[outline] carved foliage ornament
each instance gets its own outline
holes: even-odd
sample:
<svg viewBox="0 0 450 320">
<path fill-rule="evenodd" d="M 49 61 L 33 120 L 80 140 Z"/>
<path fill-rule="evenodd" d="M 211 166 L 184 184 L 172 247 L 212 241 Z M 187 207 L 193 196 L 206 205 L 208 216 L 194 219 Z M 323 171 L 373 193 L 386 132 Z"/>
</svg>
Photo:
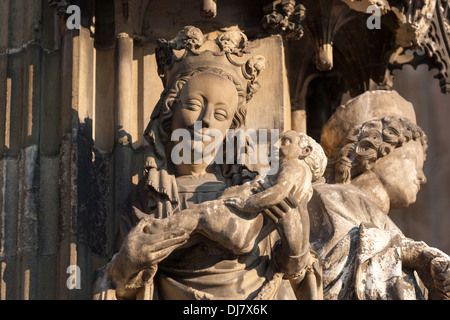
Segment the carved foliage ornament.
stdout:
<svg viewBox="0 0 450 320">
<path fill-rule="evenodd" d="M 436 0 L 434 11 L 427 16 L 428 28 L 421 38 L 410 48 L 414 50 L 413 54 L 407 54 L 408 48 L 399 48 L 398 52 L 392 59 L 389 67 L 391 72 L 396 69 L 401 69 L 403 65 L 408 64 L 415 68 L 422 64 L 427 64 L 430 68 L 435 68 L 439 71 L 435 76 L 440 82 L 440 86 L 442 93 L 450 93 L 450 81 L 449 77 L 450 57 L 450 2 L 447 0 Z"/>
<path fill-rule="evenodd" d="M 439 73 L 435 76 L 440 80 L 440 86 L 443 93 L 450 92 L 449 70 L 450 62 L 450 14 L 448 0 L 405 0 L 401 1 L 385 0 L 301 0 L 302 4 L 306 9 L 303 19 L 303 26 L 315 44 L 316 58 L 316 68 L 320 71 L 333 71 L 342 72 L 343 67 L 353 97 L 371 88 L 384 89 L 392 87 L 392 70 L 401 69 L 404 64 L 409 64 L 415 67 L 421 64 L 428 64 L 430 68 L 437 68 Z M 366 25 L 369 18 L 376 14 L 380 15 L 380 26 L 370 30 Z M 370 77 L 363 85 L 353 79 L 359 78 L 354 76 L 348 76 L 348 72 L 359 74 L 364 79 L 369 73 Z M 273 1 L 275 10 L 280 15 L 280 0 L 277 7 Z M 413 55 L 405 54 L 411 49 L 416 51 Z M 354 63 L 355 60 L 362 60 L 359 64 Z M 338 62 L 334 66 L 333 59 Z M 337 48 L 338 54 L 334 52 Z"/>
<path fill-rule="evenodd" d="M 305 8 L 302 4 L 298 4 L 293 0 L 276 0 L 263 8 L 265 14 L 261 23 L 265 32 L 273 34 L 276 33 L 282 34 L 285 38 L 297 40 L 303 37 L 304 33 L 302 22 L 305 16 Z"/>
<path fill-rule="evenodd" d="M 450 81 L 449 77 L 450 59 L 450 1 L 446 0 L 438 0 L 436 4 L 435 12 L 430 24 L 429 30 L 427 34 L 419 45 L 419 48 L 425 51 L 425 62 L 432 68 L 436 68 L 439 70 L 435 78 L 439 79 L 442 93 L 450 93 Z M 414 60 L 409 63 L 416 67 L 420 62 L 415 64 L 415 61 L 421 61 L 420 55 L 416 52 L 415 55 Z"/>
</svg>

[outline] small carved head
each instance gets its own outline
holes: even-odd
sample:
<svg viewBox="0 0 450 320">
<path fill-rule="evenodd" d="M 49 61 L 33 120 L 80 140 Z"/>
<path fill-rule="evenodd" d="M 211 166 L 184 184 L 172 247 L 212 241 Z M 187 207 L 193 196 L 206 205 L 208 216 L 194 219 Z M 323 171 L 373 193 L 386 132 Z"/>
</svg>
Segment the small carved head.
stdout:
<svg viewBox="0 0 450 320">
<path fill-rule="evenodd" d="M 312 181 L 316 181 L 324 174 L 327 163 L 327 158 L 321 146 L 313 139 L 304 133 L 291 130 L 282 133 L 280 137 L 280 155 L 281 159 L 293 159 L 297 158 L 304 161 L 310 169 L 312 174 Z"/>
<path fill-rule="evenodd" d="M 421 185 L 427 182 L 422 168 L 426 157 L 427 143 L 427 137 L 420 127 L 405 118 L 391 116 L 369 121 L 348 131 L 345 141 L 345 145 L 340 149 L 336 158 L 330 161 L 330 166 L 334 171 L 334 179 L 335 183 L 347 184 L 366 173 L 374 174 L 375 179 L 381 183 L 390 201 L 390 207 L 394 209 L 406 207 L 415 202 Z"/>
<path fill-rule="evenodd" d="M 194 51 L 199 49 L 202 44 L 203 46 L 204 40 L 203 34 L 201 30 L 195 27 L 188 26 L 184 28 L 178 33 L 177 37 L 172 40 L 168 42 L 169 48 L 176 50 L 180 50 L 184 49 Z"/>
<path fill-rule="evenodd" d="M 356 126 L 349 130 L 340 149 L 336 158 L 329 164 L 334 166 L 335 175 L 334 178 L 336 183 L 350 183 L 352 178 L 372 168 L 377 160 L 390 154 L 394 149 L 402 146 L 411 140 L 415 140 L 420 142 L 425 153 L 427 149 L 427 137 L 420 127 L 409 120 L 404 118 L 390 116 L 380 119 L 372 120 Z"/>
<path fill-rule="evenodd" d="M 229 53 L 236 54 L 240 56 L 244 53 L 247 45 L 248 40 L 245 34 L 241 32 L 237 31 L 228 31 L 216 38 L 216 42 L 224 53 Z"/>
</svg>

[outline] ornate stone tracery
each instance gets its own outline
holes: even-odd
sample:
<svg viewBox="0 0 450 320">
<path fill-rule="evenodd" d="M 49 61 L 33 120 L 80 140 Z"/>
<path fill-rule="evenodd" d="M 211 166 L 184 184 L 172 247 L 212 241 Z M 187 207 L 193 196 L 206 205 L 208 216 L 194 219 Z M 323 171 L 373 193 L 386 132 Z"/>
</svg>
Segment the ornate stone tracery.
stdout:
<svg viewBox="0 0 450 320">
<path fill-rule="evenodd" d="M 427 64 L 430 69 L 435 68 L 439 71 L 435 76 L 439 80 L 440 88 L 443 93 L 448 93 L 450 89 L 448 79 L 449 75 L 448 70 L 450 63 L 450 45 L 449 41 L 450 30 L 449 25 L 450 17 L 449 2 L 444 0 L 437 0 L 433 13 L 427 15 L 427 29 L 421 38 L 414 47 L 415 49 L 412 54 L 408 54 L 406 48 L 399 49 L 399 51 L 394 57 L 390 65 L 391 70 L 399 69 L 406 64 L 410 64 L 415 68 L 422 64 Z"/>
</svg>

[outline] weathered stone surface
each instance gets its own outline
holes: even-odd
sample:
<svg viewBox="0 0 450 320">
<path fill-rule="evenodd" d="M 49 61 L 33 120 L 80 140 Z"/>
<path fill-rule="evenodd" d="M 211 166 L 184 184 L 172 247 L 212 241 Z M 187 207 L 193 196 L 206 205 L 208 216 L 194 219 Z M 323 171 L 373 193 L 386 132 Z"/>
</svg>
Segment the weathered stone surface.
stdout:
<svg viewBox="0 0 450 320">
<path fill-rule="evenodd" d="M 390 104 L 367 103 L 367 99 L 356 98 L 338 109 L 323 130 L 323 136 L 336 136 L 340 139 L 324 139 L 324 145 L 334 157 L 329 159 L 328 183 L 318 184 L 310 206 L 312 241 L 316 250 L 323 259 L 324 285 L 324 299 L 450 299 L 449 288 L 446 284 L 450 276 L 450 257 L 440 250 L 428 247 L 425 243 L 406 238 L 387 215 L 390 209 L 407 207 L 416 201 L 416 196 L 421 187 L 426 181 L 423 171 L 425 156 L 428 145 L 425 133 L 414 123 L 415 119 L 412 105 L 404 102 L 399 105 L 394 98 L 391 111 Z M 410 274 L 404 277 L 403 272 L 408 273 L 409 268 L 417 271 L 420 281 Z M 429 291 L 426 296 L 421 286 L 421 281 Z M 388 116 L 380 119 L 374 118 L 381 113 Z M 346 262 L 336 265 L 337 261 Z M 365 113 L 358 112 L 361 108 Z"/>
<path fill-rule="evenodd" d="M 0 2 L 0 254 L 1 268 L 0 299 L 19 299 L 53 298 L 68 299 L 90 299 L 95 269 L 105 264 L 115 251 L 121 213 L 130 212 L 130 194 L 144 182 L 148 172 L 143 171 L 151 144 L 144 138 L 143 133 L 164 88 L 158 75 L 155 54 L 155 41 L 161 38 L 172 39 L 186 24 L 201 27 L 206 38 L 212 40 L 229 30 L 246 31 L 252 53 L 267 57 L 266 69 L 257 78 L 263 88 L 248 103 L 247 128 L 303 131 L 318 139 L 323 125 L 339 105 L 343 94 L 355 97 L 367 91 L 390 89 L 394 83 L 392 71 L 410 63 L 414 68 L 423 63 L 437 70 L 435 86 L 447 93 L 449 56 L 448 37 L 449 1 L 355 1 L 351 0 L 273 1 L 191 1 L 157 0 L 109 1 L 15 0 Z M 425 171 L 428 181 L 422 188 L 416 205 L 400 211 L 414 214 L 395 219 L 408 236 L 448 251 L 448 203 L 446 142 L 445 101 L 437 102 L 438 96 L 428 89 L 432 81 L 409 84 L 418 99 L 411 99 L 400 90 L 402 96 L 413 102 L 419 124 L 428 135 L 429 147 Z M 389 255 L 378 255 L 372 249 L 383 243 L 389 253 L 400 244 L 391 229 L 385 233 L 368 226 L 361 227 L 342 241 L 342 247 L 358 238 L 363 240 L 354 255 L 347 255 L 350 267 L 357 254 L 373 256 L 368 260 L 359 259 L 358 275 L 387 285 L 376 293 L 383 298 L 404 298 L 410 296 L 387 293 L 386 288 L 394 286 L 400 263 Z M 372 169 L 372 174 L 363 174 L 351 180 L 351 185 L 364 194 L 384 213 L 391 207 L 382 184 L 373 184 L 384 167 L 394 168 L 388 157 L 382 157 Z M 71 4 L 80 5 L 82 29 L 69 30 L 66 26 L 66 9 Z M 82 288 L 70 290 L 66 284 L 68 266 L 80 266 Z M 381 10 L 381 29 L 367 29 L 368 5 L 377 5 Z M 436 269 L 442 261 L 431 256 L 439 253 L 413 241 L 414 248 L 429 254 L 425 265 Z M 364 96 L 369 105 L 389 105 L 402 98 L 384 99 L 375 92 Z M 384 269 L 384 273 L 360 273 L 368 261 Z M 348 201 L 338 206 L 353 222 L 368 220 L 345 210 Z M 413 172 L 405 162 L 396 169 L 404 177 Z M 368 298 L 368 287 L 358 286 L 357 297 Z M 191 182 L 179 180 L 183 192 L 190 193 Z M 391 155 L 402 154 L 412 159 L 405 149 L 397 148 Z M 151 298 L 151 287 L 147 286 L 140 297 Z M 387 260 L 398 266 L 389 272 L 385 267 Z M 323 190 L 327 195 L 338 185 L 327 185 Z M 412 43 L 416 51 L 411 57 L 406 50 Z M 157 203 L 161 208 L 168 204 L 162 197 Z M 359 194 L 353 194 L 358 203 L 365 203 Z M 427 270 L 419 270 L 428 284 Z M 331 141 L 324 139 L 324 146 L 340 135 L 334 133 Z M 195 200 L 204 203 L 210 195 Z M 282 281 L 283 287 L 290 287 L 289 283 Z M 229 172 L 238 177 L 233 167 Z M 330 205 L 340 203 L 333 198 Z M 342 125 L 349 125 L 343 116 Z M 274 277 L 276 286 L 281 277 Z M 375 242 L 378 235 L 383 241 Z"/>
<path fill-rule="evenodd" d="M 60 219 L 60 206 L 61 200 L 65 201 L 59 197 L 59 180 L 61 175 L 60 168 L 60 157 L 55 157 L 41 156 L 40 159 L 39 173 L 40 177 L 39 186 L 39 235 L 39 253 L 44 256 L 54 256 L 56 257 L 58 250 Z"/>
<path fill-rule="evenodd" d="M 335 148 L 339 146 L 346 133 L 354 126 L 369 120 L 389 116 L 406 117 L 415 123 L 416 121 L 413 105 L 402 97 L 395 91 L 379 90 L 374 91 L 369 91 L 349 101 L 347 101 L 345 105 L 341 105 L 327 122 L 322 129 L 321 144 L 329 158 L 333 158 L 336 154 Z"/>
<path fill-rule="evenodd" d="M 204 297 L 210 299 L 216 298 L 272 299 L 276 297 L 292 298 L 321 299 L 320 266 L 314 253 L 310 251 L 309 236 L 309 219 L 305 206 L 312 193 L 311 181 L 319 179 L 325 170 L 326 158 L 320 146 L 305 134 L 289 131 L 281 135 L 280 168 L 273 176 L 259 177 L 240 186 L 235 176 L 227 185 L 224 174 L 211 158 L 202 157 L 200 163 L 193 163 L 191 157 L 179 164 L 171 151 L 184 145 L 178 141 L 169 142 L 171 132 L 182 130 L 205 137 L 208 128 L 218 131 L 220 141 L 225 141 L 227 130 L 244 128 L 247 104 L 260 89 L 259 78 L 265 67 L 265 58 L 247 50 L 247 41 L 227 43 L 224 39 L 244 39 L 245 35 L 237 31 L 225 33 L 216 40 L 219 45 L 213 56 L 209 50 L 202 50 L 202 46 L 211 48 L 214 43 L 203 42 L 201 31 L 193 27 L 185 27 L 173 41 L 161 40 L 158 52 L 159 65 L 166 88 L 146 130 L 146 135 L 151 149 L 145 170 L 146 175 L 140 190 L 150 201 L 141 204 L 144 211 L 134 208 L 134 217 L 140 220 L 125 237 L 118 253 L 100 274 L 94 297 L 103 300 L 110 289 L 115 289 L 115 299 L 153 299 L 156 291 L 161 299 L 194 298 Z M 199 147 L 189 142 L 182 154 L 206 151 L 211 142 L 203 139 Z M 224 264 L 229 281 L 223 282 L 223 274 L 212 270 Z M 279 233 L 279 245 L 275 248 L 270 244 L 276 228 Z M 190 131 L 197 121 L 203 129 L 197 133 Z M 181 268 L 186 276 L 178 277 L 173 268 Z M 292 286 L 282 286 L 282 278 L 291 280 Z M 176 58 L 177 50 L 187 50 L 181 59 Z M 274 257 L 268 258 L 263 253 L 274 250 Z M 165 266 L 166 272 L 157 272 L 157 265 Z M 245 166 L 235 170 L 236 176 L 243 173 Z M 203 249 L 211 252 L 211 260 L 202 253 Z M 243 260 L 248 266 L 243 270 L 239 265 Z M 276 206 L 281 202 L 285 203 L 282 210 Z M 212 281 L 214 286 L 206 285 Z M 217 267 L 210 268 L 211 263 Z"/>
</svg>

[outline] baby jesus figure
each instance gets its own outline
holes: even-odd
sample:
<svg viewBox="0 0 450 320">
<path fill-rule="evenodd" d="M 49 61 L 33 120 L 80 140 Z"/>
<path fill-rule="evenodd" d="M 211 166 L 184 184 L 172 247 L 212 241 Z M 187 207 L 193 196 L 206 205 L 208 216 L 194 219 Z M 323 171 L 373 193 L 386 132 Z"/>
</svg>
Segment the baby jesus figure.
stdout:
<svg viewBox="0 0 450 320">
<path fill-rule="evenodd" d="M 293 131 L 286 131 L 280 137 L 280 164 L 278 172 L 271 176 L 258 176 L 252 181 L 238 186 L 228 187 L 218 199 L 197 204 L 163 219 L 145 218 L 140 222 L 145 224 L 144 233 L 155 234 L 176 229 L 180 229 L 191 235 L 199 233 L 218 243 L 235 254 L 243 254 L 251 252 L 258 242 L 277 228 L 282 240 L 283 253 L 287 256 L 309 255 L 309 217 L 305 207 L 312 195 L 312 182 L 320 178 L 324 172 L 326 165 L 326 157 L 320 145 L 307 135 Z M 136 216 L 146 216 L 134 208 Z"/>
</svg>

